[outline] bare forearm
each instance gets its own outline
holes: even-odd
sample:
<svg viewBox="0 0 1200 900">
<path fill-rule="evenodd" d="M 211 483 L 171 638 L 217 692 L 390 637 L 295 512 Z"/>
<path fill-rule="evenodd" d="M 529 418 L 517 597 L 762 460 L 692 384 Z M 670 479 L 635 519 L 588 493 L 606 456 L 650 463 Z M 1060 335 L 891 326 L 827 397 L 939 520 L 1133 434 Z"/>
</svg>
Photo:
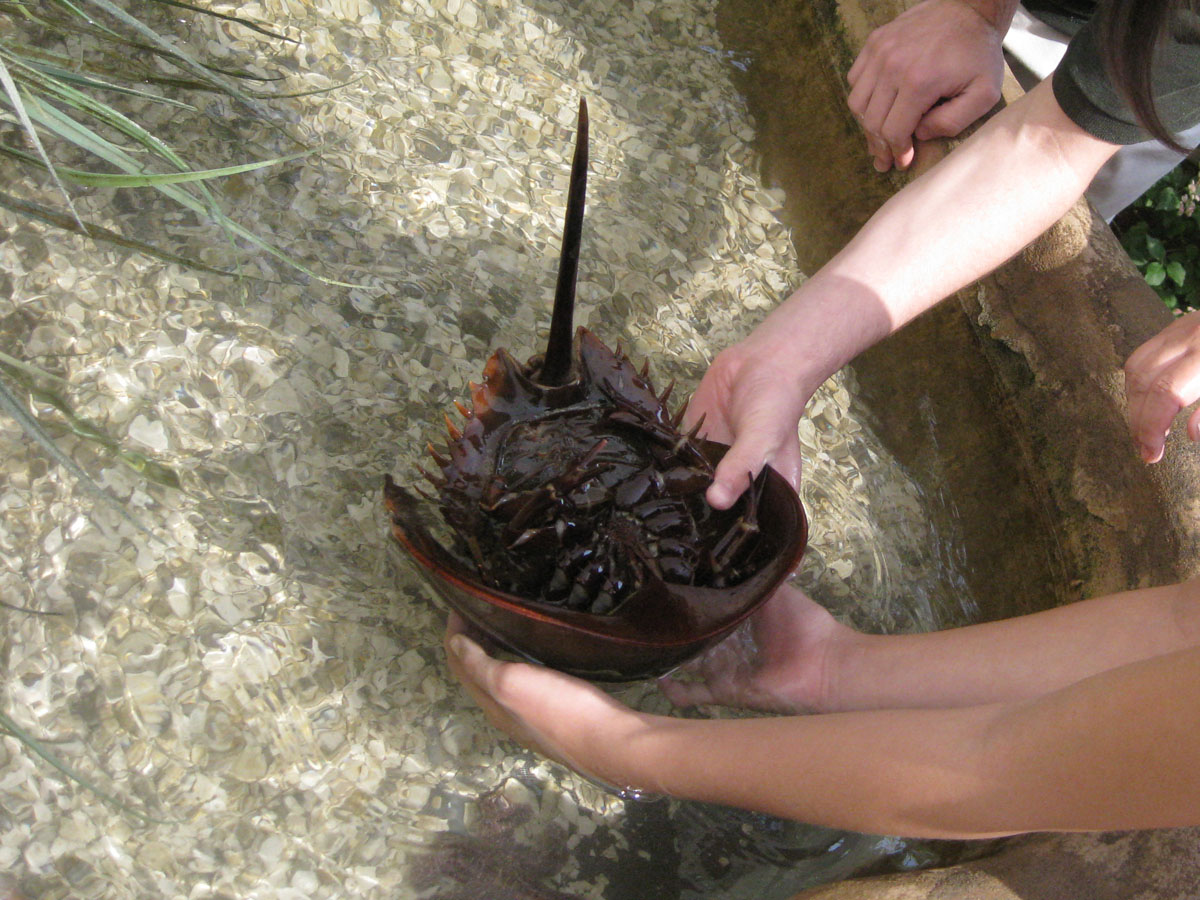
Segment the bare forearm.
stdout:
<svg viewBox="0 0 1200 900">
<path fill-rule="evenodd" d="M 1200 779 L 1193 761 L 1200 750 L 1200 727 L 1193 712 L 1200 693 L 1200 651 L 1193 650 L 1116 669 L 1033 701 L 944 710 L 892 710 L 767 719 L 713 721 L 649 719 L 641 734 L 624 743 L 618 752 L 629 783 L 677 796 L 749 808 L 808 822 L 861 831 L 935 837 L 980 837 L 1035 830 L 1087 830 L 1170 826 L 1200 821 Z"/>
<path fill-rule="evenodd" d="M 1017 618 L 925 634 L 881 636 L 861 635 L 849 640 L 829 664 L 829 696 L 834 708 L 843 710 L 908 707 L 950 707 L 1016 700 L 1043 695 L 1098 673 L 1145 659 L 1200 645 L 1200 582 L 1193 582 L 1115 594 Z"/>
<path fill-rule="evenodd" d="M 799 375 L 802 389 L 810 391 L 853 357 L 941 300 L 995 269 L 1057 221 L 1081 195 L 1097 170 L 1116 148 L 1082 132 L 1060 110 L 1048 85 L 1041 86 L 997 115 L 938 164 L 889 200 L 842 251 L 774 311 L 768 321 L 775 342 L 805 362 Z"/>
</svg>

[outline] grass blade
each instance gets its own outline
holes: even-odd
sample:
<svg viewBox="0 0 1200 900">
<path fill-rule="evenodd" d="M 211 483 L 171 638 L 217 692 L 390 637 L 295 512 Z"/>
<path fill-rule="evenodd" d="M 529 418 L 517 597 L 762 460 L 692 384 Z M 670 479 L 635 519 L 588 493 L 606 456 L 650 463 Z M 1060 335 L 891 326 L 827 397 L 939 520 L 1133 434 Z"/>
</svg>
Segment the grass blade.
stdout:
<svg viewBox="0 0 1200 900">
<path fill-rule="evenodd" d="M 215 73 L 212 69 L 201 64 L 166 40 L 147 25 L 107 0 L 84 0 L 88 3 L 102 10 L 148 40 L 166 56 L 203 80 L 208 80 L 220 86 L 224 92 L 253 108 L 257 108 L 250 98 L 246 95 L 231 81 Z"/>
<path fill-rule="evenodd" d="M 91 493 L 116 510 L 124 519 L 157 542 L 161 540 L 129 512 L 125 504 L 99 484 L 50 438 L 37 420 L 27 411 L 2 378 L 0 378 L 0 411 L 6 412 L 20 424 L 27 434 Z"/>
<path fill-rule="evenodd" d="M 233 15 L 223 14 L 210 9 L 203 8 L 177 0 L 155 0 L 163 5 L 175 7 L 202 14 L 241 25 L 258 33 L 271 38 L 296 43 L 300 42 L 279 33 L 274 32 L 259 24 L 247 19 Z"/>
<path fill-rule="evenodd" d="M 111 244 L 198 271 L 230 277 L 247 279 L 261 283 L 273 284 L 294 283 L 265 278 L 257 274 L 221 269 L 156 247 L 141 241 L 125 237 L 109 229 L 91 222 L 86 222 L 81 226 L 76 220 L 35 203 L 19 200 L 0 191 L 0 206 L 19 214 L 97 241 Z M 8 152 L 8 148 L 0 147 L 0 153 Z M 0 355 L 5 362 L 11 359 Z"/>
<path fill-rule="evenodd" d="M 314 149 L 268 160 L 220 168 L 170 173 L 153 173 L 143 172 L 131 174 L 99 173 L 60 166 L 56 168 L 57 174 L 66 181 L 80 185 L 117 188 L 143 187 L 197 182 L 251 171 L 309 156 L 318 151 Z M 38 161 L 29 154 L 10 148 L 0 148 L 0 152 L 36 165 Z"/>
<path fill-rule="evenodd" d="M 66 380 L 61 377 L 45 371 L 25 362 L 0 351 L 0 362 L 13 368 L 18 369 L 35 377 L 65 384 Z"/>
<path fill-rule="evenodd" d="M 30 97 L 27 108 L 31 117 L 52 132 L 101 158 L 128 173 L 146 174 L 140 164 L 124 150 L 74 120 L 54 107 Z M 312 278 L 333 286 L 370 289 L 368 286 L 338 281 L 321 275 L 293 259 L 270 243 L 228 217 L 215 206 L 205 204 L 178 185 L 156 183 L 155 188 L 179 204 L 200 214 L 210 217 L 229 233 L 245 240 L 286 264 Z"/>
<path fill-rule="evenodd" d="M 23 103 L 19 91 L 2 59 L 0 59 L 0 84 L 9 98 L 12 107 L 26 134 L 42 159 L 64 197 L 68 207 L 77 220 L 79 218 L 71 198 L 66 189 L 57 175 Z"/>
<path fill-rule="evenodd" d="M 169 822 L 149 815 L 134 808 L 100 788 L 80 773 L 65 764 L 21 727 L 5 713 L 0 712 L 0 728 L 12 735 L 32 751 L 69 778 L 119 810 L 148 823 L 161 824 L 169 824 Z"/>
<path fill-rule="evenodd" d="M 24 55 L 16 53 L 0 44 L 0 57 L 8 59 L 11 64 L 42 76 L 44 84 L 57 85 L 72 85 L 87 89 L 118 94 L 194 112 L 198 111 L 195 105 L 104 79 L 94 74 L 86 74 L 83 67 L 77 70 L 65 69 L 61 62 L 72 62 L 50 54 L 31 53 L 28 48 L 23 48 Z M 14 74 L 14 81 L 26 81 L 18 75 Z"/>
</svg>

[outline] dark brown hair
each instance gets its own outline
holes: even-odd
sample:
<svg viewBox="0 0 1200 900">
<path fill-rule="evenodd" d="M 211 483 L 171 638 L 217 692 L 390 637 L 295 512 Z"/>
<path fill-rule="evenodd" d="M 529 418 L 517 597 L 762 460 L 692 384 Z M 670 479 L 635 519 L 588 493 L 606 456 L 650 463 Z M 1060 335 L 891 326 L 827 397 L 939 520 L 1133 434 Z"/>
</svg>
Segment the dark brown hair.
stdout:
<svg viewBox="0 0 1200 900">
<path fill-rule="evenodd" d="M 1182 153 L 1188 152 L 1163 123 L 1155 106 L 1152 73 L 1155 52 L 1167 32 L 1172 18 L 1178 10 L 1193 5 L 1186 0 L 1107 0 L 1100 4 L 1098 12 L 1098 42 L 1104 56 L 1104 63 L 1114 83 L 1130 105 L 1140 124 L 1156 139 Z"/>
</svg>

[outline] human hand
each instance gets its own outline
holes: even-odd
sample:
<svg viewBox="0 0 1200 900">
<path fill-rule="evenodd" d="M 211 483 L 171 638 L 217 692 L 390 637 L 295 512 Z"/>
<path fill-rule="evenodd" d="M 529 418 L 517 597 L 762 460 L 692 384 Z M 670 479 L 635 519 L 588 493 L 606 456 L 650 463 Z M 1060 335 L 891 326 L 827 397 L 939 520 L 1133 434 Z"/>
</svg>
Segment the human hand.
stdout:
<svg viewBox="0 0 1200 900">
<path fill-rule="evenodd" d="M 784 584 L 747 624 L 721 643 L 679 671 L 690 677 L 684 681 L 670 674 L 659 681 L 660 688 L 670 701 L 679 706 L 718 704 L 779 713 L 824 712 L 836 710 L 834 663 L 858 636 L 856 631 L 836 621 L 829 612 L 792 586 Z"/>
<path fill-rule="evenodd" d="M 703 436 L 732 446 L 718 465 L 706 495 L 708 501 L 714 508 L 727 509 L 734 503 L 765 464 L 769 463 L 798 491 L 802 465 L 798 432 L 799 421 L 808 399 L 795 384 L 796 374 L 788 356 L 768 347 L 767 329 L 761 327 L 743 341 L 724 350 L 715 359 L 702 379 L 688 405 L 687 422 L 694 423 L 703 418 Z"/>
<path fill-rule="evenodd" d="M 476 642 L 465 636 L 463 619 L 451 613 L 444 642 L 449 667 L 482 709 L 489 722 L 521 744 L 594 780 L 620 788 L 636 788 L 617 754 L 629 749 L 634 736 L 645 731 L 647 717 L 633 711 L 594 686 L 582 680 L 551 669 L 526 663 L 504 662 L 490 657 Z"/>
<path fill-rule="evenodd" d="M 1157 335 L 1144 343 L 1128 359 L 1124 368 L 1126 392 L 1131 432 L 1143 460 L 1148 463 L 1158 462 L 1163 456 L 1165 441 L 1175 417 L 1180 411 L 1200 400 L 1200 312 L 1192 312 L 1177 319 Z M 1200 441 L 1200 409 L 1192 412 L 1186 424 L 1191 441 Z"/>
<path fill-rule="evenodd" d="M 847 103 L 864 129 L 876 170 L 883 172 L 894 166 L 907 169 L 915 155 L 913 139 L 923 140 L 956 135 L 991 108 L 999 99 L 1004 70 L 1002 41 L 1012 12 L 996 21 L 987 18 L 976 3 L 965 0 L 925 0 L 871 33 L 847 76 L 851 89 Z"/>
</svg>

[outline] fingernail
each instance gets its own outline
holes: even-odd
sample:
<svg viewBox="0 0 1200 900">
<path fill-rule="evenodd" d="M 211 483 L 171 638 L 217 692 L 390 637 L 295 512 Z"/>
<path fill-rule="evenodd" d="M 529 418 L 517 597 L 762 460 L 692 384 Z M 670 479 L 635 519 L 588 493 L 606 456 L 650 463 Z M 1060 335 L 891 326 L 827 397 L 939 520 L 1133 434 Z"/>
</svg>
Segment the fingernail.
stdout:
<svg viewBox="0 0 1200 900">
<path fill-rule="evenodd" d="M 708 489 L 707 496 L 708 501 L 711 506 L 717 509 L 725 509 L 730 505 L 730 501 L 728 497 L 728 490 L 722 486 L 718 486 L 714 485 Z"/>
<path fill-rule="evenodd" d="M 873 165 L 876 171 L 882 173 L 887 172 L 890 167 L 879 160 L 875 158 Z"/>
<path fill-rule="evenodd" d="M 448 650 L 457 657 L 461 659 L 465 657 L 468 647 L 468 642 L 466 638 L 461 635 L 456 634 L 451 637 L 448 642 Z"/>
</svg>

